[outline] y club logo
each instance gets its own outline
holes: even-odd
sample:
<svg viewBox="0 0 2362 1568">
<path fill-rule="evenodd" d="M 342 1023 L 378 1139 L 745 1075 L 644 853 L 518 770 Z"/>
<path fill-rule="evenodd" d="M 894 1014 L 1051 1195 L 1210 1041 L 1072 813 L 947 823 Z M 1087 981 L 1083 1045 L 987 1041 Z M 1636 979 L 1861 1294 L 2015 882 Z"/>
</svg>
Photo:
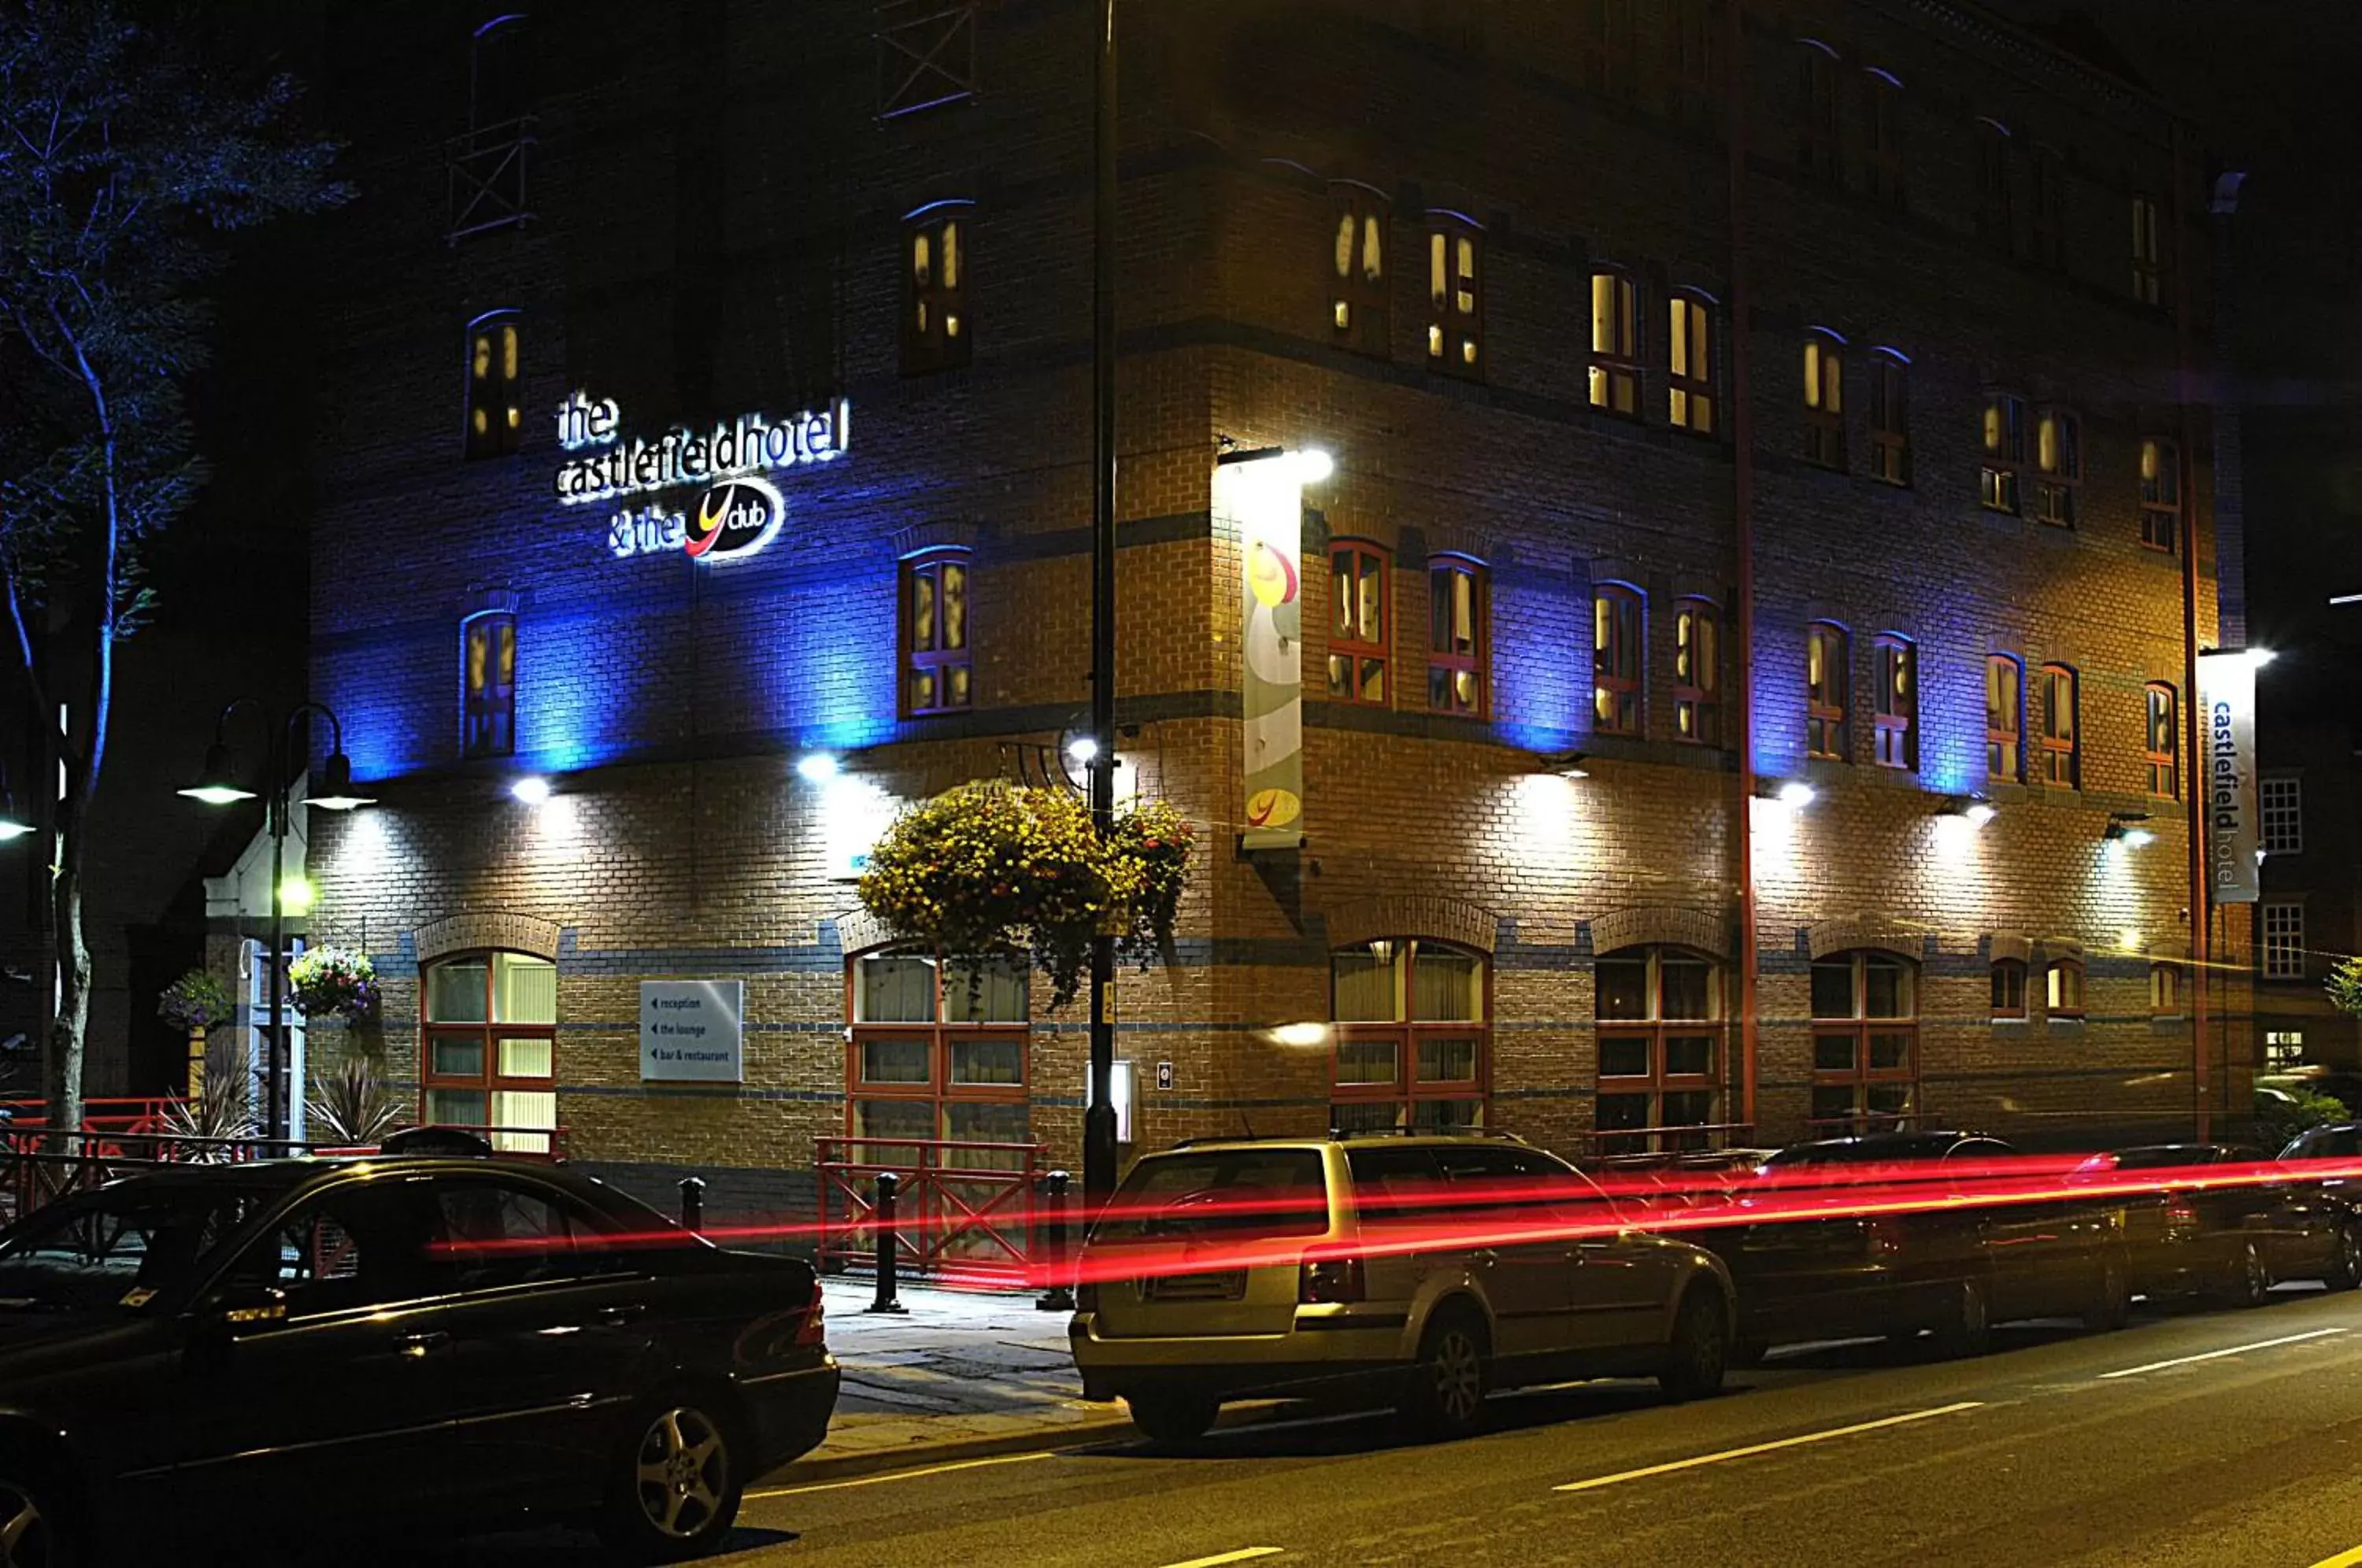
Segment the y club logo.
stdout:
<svg viewBox="0 0 2362 1568">
<path fill-rule="evenodd" d="M 784 518 L 785 503 L 780 492 L 768 482 L 745 478 L 704 491 L 682 541 L 689 555 L 695 559 L 718 561 L 755 554 L 769 543 Z"/>
</svg>

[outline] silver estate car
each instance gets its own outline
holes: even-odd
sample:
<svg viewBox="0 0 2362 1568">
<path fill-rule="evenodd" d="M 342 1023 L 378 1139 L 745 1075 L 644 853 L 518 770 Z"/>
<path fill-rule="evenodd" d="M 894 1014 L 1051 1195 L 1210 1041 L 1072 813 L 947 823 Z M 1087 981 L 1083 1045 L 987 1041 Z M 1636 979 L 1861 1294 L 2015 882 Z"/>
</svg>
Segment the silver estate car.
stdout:
<svg viewBox="0 0 2362 1568">
<path fill-rule="evenodd" d="M 1084 1286 L 1069 1340 L 1089 1398 L 1124 1398 L 1137 1425 L 1159 1441 L 1185 1441 L 1207 1431 L 1224 1399 L 1311 1395 L 1340 1384 L 1374 1385 L 1425 1431 L 1450 1437 L 1474 1428 L 1488 1388 L 1595 1376 L 1654 1375 L 1676 1399 L 1708 1396 L 1720 1388 L 1735 1326 L 1733 1288 L 1724 1264 L 1704 1248 L 1635 1229 L 1592 1180 L 1551 1154 L 1503 1136 L 1373 1136 L 1197 1142 L 1139 1160 L 1087 1241 L 1079 1261 Z"/>
</svg>

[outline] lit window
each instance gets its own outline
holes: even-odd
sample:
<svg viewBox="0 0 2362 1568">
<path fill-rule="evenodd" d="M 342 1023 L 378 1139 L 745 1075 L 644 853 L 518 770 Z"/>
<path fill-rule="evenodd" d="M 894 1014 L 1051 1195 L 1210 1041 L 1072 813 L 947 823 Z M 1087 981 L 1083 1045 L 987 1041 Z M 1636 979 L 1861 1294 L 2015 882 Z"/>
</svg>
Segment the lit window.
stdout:
<svg viewBox="0 0 2362 1568">
<path fill-rule="evenodd" d="M 423 979 L 423 1119 L 427 1124 L 464 1129 L 487 1137 L 501 1153 L 552 1155 L 557 1121 L 555 1064 L 558 971 L 549 960 L 517 953 L 491 952 L 445 959 L 425 967 Z"/>
<path fill-rule="evenodd" d="M 1637 591 L 1624 584 L 1604 584 L 1595 591 L 1595 729 L 1596 733 L 1636 735 L 1642 732 L 1641 659 L 1644 599 Z"/>
<path fill-rule="evenodd" d="M 2076 674 L 2064 667 L 2047 665 L 2040 670 L 2036 685 L 2040 723 L 2041 782 L 2070 790 L 2080 786 L 2080 756 Z"/>
<path fill-rule="evenodd" d="M 1721 966 L 1709 957 L 1673 946 L 1626 948 L 1598 958 L 1595 969 L 1595 1008 L 1599 1046 L 1595 1122 L 1602 1154 L 1629 1154 L 1705 1147 L 1715 1123 L 1726 1055 L 1725 983 Z"/>
<path fill-rule="evenodd" d="M 1881 348 L 1873 351 L 1869 359 L 1871 471 L 1873 478 L 1891 484 L 1909 485 L 1911 477 L 1907 362 L 1894 350 Z"/>
<path fill-rule="evenodd" d="M 1806 462 L 1842 471 L 1847 465 L 1843 403 L 1843 343 L 1832 334 L 1816 331 L 1805 337 L 1803 353 L 1804 453 Z"/>
<path fill-rule="evenodd" d="M 2143 439 L 2140 457 L 2141 544 L 2150 548 L 2170 553 L 2178 550 L 2181 524 L 2181 487 L 2178 447 L 2171 441 L 2152 437 Z"/>
<path fill-rule="evenodd" d="M 900 949 L 871 954 L 850 961 L 851 1011 L 845 1077 L 849 1132 L 870 1143 L 855 1146 L 855 1159 L 904 1158 L 883 1144 L 942 1141 L 1023 1145 L 1029 1133 L 1030 984 L 1022 959 L 946 955 L 929 950 Z M 965 1159 L 982 1165 L 1002 1156 L 975 1149 Z"/>
<path fill-rule="evenodd" d="M 1331 327 L 1333 340 L 1342 347 L 1382 357 L 1390 353 L 1389 291 L 1385 270 L 1385 206 L 1372 192 L 1347 186 L 1340 202 L 1331 247 Z"/>
<path fill-rule="evenodd" d="M 1810 1123 L 1818 1135 L 1858 1132 L 1896 1123 L 1915 1110 L 1917 1082 L 1916 965 L 1885 952 L 1855 952 L 1813 960 L 1809 976 L 1814 1043 Z"/>
<path fill-rule="evenodd" d="M 2265 777 L 2259 781 L 2261 846 L 2268 856 L 2295 855 L 2303 852 L 2301 778 L 2294 776 Z"/>
<path fill-rule="evenodd" d="M 908 376 L 968 366 L 972 357 L 973 323 L 965 298 L 970 266 L 971 202 L 935 203 L 905 221 L 901 370 Z"/>
<path fill-rule="evenodd" d="M 1714 432 L 1716 413 L 1712 353 L 1712 322 L 1707 303 L 1694 295 L 1677 294 L 1669 301 L 1670 422 L 1673 427 L 1708 436 Z M 1593 386 L 1596 402 L 1598 370 L 1595 367 Z"/>
<path fill-rule="evenodd" d="M 1386 702 L 1390 617 L 1386 558 L 1375 547 L 1364 542 L 1341 541 L 1330 547 L 1330 626 L 1328 658 L 1329 695 L 1331 701 L 1384 706 Z"/>
<path fill-rule="evenodd" d="M 2014 246 L 2011 132 L 1997 121 L 1981 117 L 1977 123 L 1977 226 L 1980 237 L 1998 248 L 2008 249 Z"/>
<path fill-rule="evenodd" d="M 2084 1012 L 2085 966 L 2079 959 L 2063 958 L 2050 961 L 2045 971 L 2046 1010 L 2053 1017 L 2081 1018 Z"/>
<path fill-rule="evenodd" d="M 1915 769 L 1918 761 L 1916 731 L 1917 696 L 1915 645 L 1904 638 L 1881 635 L 1875 644 L 1879 679 L 1873 715 L 1876 762 L 1879 766 L 1906 770 Z"/>
<path fill-rule="evenodd" d="M 1332 954 L 1332 1016 L 1335 1025 L 1331 1126 L 1342 1133 L 1382 1131 L 1445 1132 L 1484 1125 L 1489 1053 L 1487 962 L 1479 955 L 1425 940 L 1381 939 Z"/>
<path fill-rule="evenodd" d="M 2077 491 L 2082 477 L 2080 421 L 2076 415 L 2064 410 L 2044 409 L 2036 421 L 2036 473 L 2032 484 L 2032 515 L 2038 521 L 2058 526 L 2072 526 L 2077 519 Z"/>
<path fill-rule="evenodd" d="M 2007 393 L 1993 393 L 1987 396 L 1982 418 L 1981 479 L 1981 502 L 1985 508 L 2014 514 L 2021 509 L 2021 472 L 2025 460 L 2025 407 L 2022 400 Z"/>
<path fill-rule="evenodd" d="M 1482 376 L 1482 295 L 1480 279 L 1481 231 L 1470 221 L 1456 214 L 1433 212 L 1429 215 L 1429 314 L 1428 331 L 1428 358 L 1430 368 L 1451 374 L 1473 378 Z"/>
<path fill-rule="evenodd" d="M 2268 1069 L 2282 1069 L 2296 1066 L 2301 1062 L 2304 1052 L 2304 1036 L 2302 1031 L 2275 1030 L 2264 1032 L 2265 1065 Z"/>
<path fill-rule="evenodd" d="M 1801 39 L 1798 47 L 1799 72 L 1798 167 L 1807 178 L 1834 185 L 1842 181 L 1838 148 L 1839 102 L 1838 66 L 1835 51 L 1816 39 Z"/>
<path fill-rule="evenodd" d="M 2306 969 L 2305 958 L 2304 906 L 2295 901 L 2267 902 L 2261 906 L 2262 926 L 2262 970 L 2264 977 L 2270 979 L 2303 979 Z"/>
<path fill-rule="evenodd" d="M 2018 959 L 2001 959 L 1993 962 L 1991 968 L 1991 1016 L 1996 1020 L 2023 1020 L 2026 1015 L 2026 965 Z"/>
<path fill-rule="evenodd" d="M 2149 795 L 2163 799 L 2179 799 L 2179 734 L 2177 693 L 2170 685 L 2154 682 L 2146 688 L 2146 745 L 2145 757 Z"/>
<path fill-rule="evenodd" d="M 1717 607 L 1703 600 L 1688 599 L 1677 602 L 1674 622 L 1674 670 L 1673 691 L 1677 738 L 1710 745 L 1720 745 L 1719 628 Z"/>
<path fill-rule="evenodd" d="M 2158 207 L 2154 199 L 2142 193 L 2132 198 L 2132 256 L 2131 275 L 2133 298 L 2145 304 L 2157 307 L 2161 302 L 2161 270 Z"/>
<path fill-rule="evenodd" d="M 972 704 L 973 657 L 970 633 L 970 556 L 965 549 L 942 549 L 913 558 L 903 564 L 903 647 L 905 711 L 912 716 L 967 710 Z"/>
<path fill-rule="evenodd" d="M 519 319 L 514 312 L 501 311 L 479 318 L 469 327 L 466 391 L 465 456 L 471 459 L 497 457 L 517 452 L 522 430 L 521 347 Z"/>
<path fill-rule="evenodd" d="M 1865 157 L 1871 197 L 1883 204 L 1899 208 L 1905 204 L 1902 141 L 1903 92 L 1899 82 L 1888 72 L 1873 68 L 1866 72 L 1864 83 L 1865 134 Z"/>
<path fill-rule="evenodd" d="M 2149 969 L 2149 1009 L 2151 1016 L 2161 1018 L 2180 1017 L 2182 1012 L 2181 994 L 2182 979 L 2180 966 L 2167 963 L 2154 963 Z"/>
<path fill-rule="evenodd" d="M 2014 657 L 1996 654 L 1988 658 L 1986 684 L 1988 776 L 1997 781 L 2023 782 L 2023 667 Z"/>
<path fill-rule="evenodd" d="M 487 612 L 468 618 L 462 628 L 462 756 L 469 757 L 511 756 L 514 753 L 517 644 L 515 615 L 508 612 Z"/>
<path fill-rule="evenodd" d="M 1639 376 L 1637 359 L 1637 289 L 1630 277 L 1618 271 L 1602 271 L 1592 273 L 1592 314 L 1589 396 L 1591 406 L 1628 417 L 1638 417 Z"/>
<path fill-rule="evenodd" d="M 1806 650 L 1807 753 L 1812 756 L 1838 760 L 1850 760 L 1847 724 L 1849 690 L 1849 650 L 1847 632 L 1832 624 L 1817 623 L 1808 627 Z"/>
<path fill-rule="evenodd" d="M 1472 560 L 1457 557 L 1438 558 L 1430 564 L 1430 633 L 1429 705 L 1431 710 L 1473 715 L 1484 712 L 1486 658 L 1485 635 L 1485 569 Z"/>
<path fill-rule="evenodd" d="M 2032 239 L 2033 259 L 2038 263 L 2055 270 L 2066 269 L 2066 171 L 2062 158 L 2054 148 L 2036 146 L 2030 160 Z"/>
</svg>

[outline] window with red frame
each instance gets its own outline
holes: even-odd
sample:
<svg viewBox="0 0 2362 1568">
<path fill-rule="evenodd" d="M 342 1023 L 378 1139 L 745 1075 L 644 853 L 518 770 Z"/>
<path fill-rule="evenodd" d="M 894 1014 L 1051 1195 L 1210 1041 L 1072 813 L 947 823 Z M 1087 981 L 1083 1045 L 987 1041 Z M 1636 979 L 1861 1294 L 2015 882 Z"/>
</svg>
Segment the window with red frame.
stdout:
<svg viewBox="0 0 2362 1568">
<path fill-rule="evenodd" d="M 1806 335 L 1803 351 L 1804 458 L 1814 465 L 1842 471 L 1847 466 L 1843 401 L 1843 342 L 1831 334 L 1816 331 Z"/>
<path fill-rule="evenodd" d="M 856 1138 L 1021 1144 L 1027 1141 L 1030 1037 L 1029 971 L 1022 962 L 1004 957 L 975 958 L 911 950 L 891 950 L 855 958 L 848 966 L 849 1040 L 846 1049 L 847 1131 Z M 897 1164 L 895 1150 L 883 1143 L 859 1150 L 861 1159 Z M 962 1157 L 971 1168 L 996 1168 L 1005 1158 L 982 1150 Z"/>
<path fill-rule="evenodd" d="M 463 624 L 461 756 L 471 758 L 513 755 L 515 748 L 515 712 L 518 645 L 516 617 L 511 611 L 489 611 L 471 616 Z"/>
<path fill-rule="evenodd" d="M 1817 623 L 1808 627 L 1806 654 L 1807 751 L 1810 756 L 1843 761 L 1850 759 L 1848 727 L 1849 690 L 1849 640 L 1845 630 L 1832 624 Z"/>
<path fill-rule="evenodd" d="M 1375 546 L 1357 541 L 1343 541 L 1331 546 L 1330 622 L 1328 660 L 1329 697 L 1333 701 L 1381 706 L 1386 704 L 1390 624 L 1388 569 L 1385 557 Z"/>
<path fill-rule="evenodd" d="M 1483 297 L 1480 272 L 1482 232 L 1473 223 L 1458 214 L 1433 211 L 1429 215 L 1429 315 L 1428 329 L 1428 359 L 1430 369 L 1461 377 L 1479 380 L 1483 374 Z"/>
<path fill-rule="evenodd" d="M 1638 735 L 1642 730 L 1642 646 L 1644 632 L 1644 600 L 1636 590 L 1621 583 L 1607 583 L 1595 589 L 1595 731 L 1599 734 Z"/>
<path fill-rule="evenodd" d="M 2145 758 L 2149 795 L 2169 800 L 2180 798 L 2178 696 L 2172 685 L 2154 682 L 2145 689 L 2146 730 Z"/>
<path fill-rule="evenodd" d="M 2045 968 L 2045 994 L 2047 1012 L 2052 1017 L 2079 1018 L 2084 1016 L 2086 969 L 2080 958 L 2059 958 L 2049 962 Z"/>
<path fill-rule="evenodd" d="M 1627 948 L 1598 958 L 1595 967 L 1598 1058 L 1595 1123 L 1601 1154 L 1637 1153 L 1706 1147 L 1717 1114 L 1727 1046 L 1722 969 L 1712 958 L 1674 946 Z"/>
<path fill-rule="evenodd" d="M 557 970 L 549 960 L 505 950 L 447 957 L 425 966 L 422 976 L 422 1114 L 426 1124 L 467 1129 L 485 1136 L 500 1152 L 545 1155 L 556 1153 L 557 1101 L 554 1067 Z"/>
<path fill-rule="evenodd" d="M 973 331 L 967 305 L 968 244 L 974 204 L 963 201 L 936 204 L 906 219 L 901 370 L 906 375 L 920 375 L 964 367 L 971 362 Z"/>
<path fill-rule="evenodd" d="M 2024 679 L 2022 663 L 2009 655 L 1989 656 L 1986 675 L 1988 777 L 1994 779 L 2010 782 L 2024 782 Z"/>
<path fill-rule="evenodd" d="M 1711 436 L 1716 429 L 1716 401 L 1712 351 L 1712 318 L 1709 302 L 1695 294 L 1679 293 L 1669 301 L 1669 420 L 1673 428 Z"/>
<path fill-rule="evenodd" d="M 1332 335 L 1336 344 L 1363 353 L 1385 358 L 1391 350 L 1389 293 L 1385 262 L 1387 204 L 1375 193 L 1358 187 L 1344 187 L 1340 202 L 1331 253 Z"/>
<path fill-rule="evenodd" d="M 1637 351 L 1637 288 L 1631 277 L 1620 271 L 1602 270 L 1592 274 L 1592 330 L 1589 371 L 1589 400 L 1593 407 L 1628 418 L 1639 418 L 1639 372 Z"/>
<path fill-rule="evenodd" d="M 2043 410 L 2036 422 L 2036 467 L 2031 513 L 2038 521 L 2057 526 L 2073 526 L 2078 517 L 2077 500 L 2082 475 L 2080 418 L 2070 411 L 2053 408 Z"/>
<path fill-rule="evenodd" d="M 2171 554 L 2178 550 L 2182 520 L 2180 479 L 2178 447 L 2171 441 L 2150 436 L 2142 442 L 2139 472 L 2139 497 L 2142 515 L 2141 544 L 2149 548 Z"/>
<path fill-rule="evenodd" d="M 1894 1124 L 1915 1111 L 1918 1088 L 1916 964 L 1884 951 L 1856 951 L 1814 960 L 1810 982 L 1814 1047 L 1810 1123 L 1820 1135 L 1863 1132 Z"/>
<path fill-rule="evenodd" d="M 903 646 L 905 712 L 914 716 L 968 710 L 972 704 L 973 659 L 968 615 L 970 561 L 966 550 L 939 551 L 905 561 L 903 568 Z"/>
<path fill-rule="evenodd" d="M 1489 966 L 1483 956 L 1427 939 L 1379 939 L 1332 954 L 1333 1084 L 1331 1126 L 1341 1132 L 1384 1131 L 1439 1132 L 1485 1126 L 1489 1066 Z"/>
<path fill-rule="evenodd" d="M 2026 1015 L 2026 964 L 2021 960 L 2005 958 L 1993 961 L 1991 972 L 1991 995 L 1992 1017 L 1996 1020 L 2023 1020 Z"/>
<path fill-rule="evenodd" d="M 1911 481 L 1907 361 L 1894 349 L 1874 349 L 1869 359 L 1869 414 L 1871 477 L 1886 483 L 1906 487 Z"/>
<path fill-rule="evenodd" d="M 1441 557 L 1430 562 L 1430 645 L 1429 672 L 1429 707 L 1439 712 L 1477 715 L 1485 711 L 1486 657 L 1486 580 L 1485 567 L 1465 558 Z"/>
<path fill-rule="evenodd" d="M 1686 599 L 1677 602 L 1674 619 L 1674 669 L 1673 690 L 1676 738 L 1710 745 L 1720 745 L 1720 702 L 1719 624 L 1717 607 L 1701 599 Z"/>
<path fill-rule="evenodd" d="M 1879 681 L 1872 716 L 1875 744 L 1875 760 L 1879 766 L 1905 770 L 1915 769 L 1918 761 L 1915 646 L 1907 639 L 1890 635 L 1878 637 L 1875 646 Z"/>
<path fill-rule="evenodd" d="M 2062 666 L 2045 666 L 2039 673 L 2036 684 L 2039 727 L 2040 782 L 2070 790 L 2080 786 L 2080 752 L 2077 678 L 2073 671 Z"/>
</svg>

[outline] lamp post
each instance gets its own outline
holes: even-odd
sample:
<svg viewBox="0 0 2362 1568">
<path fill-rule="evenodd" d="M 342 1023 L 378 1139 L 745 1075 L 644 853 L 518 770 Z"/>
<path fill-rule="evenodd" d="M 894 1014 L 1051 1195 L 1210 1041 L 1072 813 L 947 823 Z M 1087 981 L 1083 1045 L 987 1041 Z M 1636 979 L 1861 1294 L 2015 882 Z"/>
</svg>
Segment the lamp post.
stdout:
<svg viewBox="0 0 2362 1568">
<path fill-rule="evenodd" d="M 1118 93 L 1117 0 L 1098 0 L 1093 10 L 1098 28 L 1095 82 L 1094 314 L 1094 511 L 1092 540 L 1091 734 L 1094 744 L 1089 776 L 1089 801 L 1094 827 L 1103 838 L 1112 827 L 1114 797 L 1116 639 L 1116 485 L 1117 481 L 1115 256 L 1118 193 Z M 1085 1223 L 1107 1202 L 1116 1185 L 1117 1120 L 1111 1096 L 1114 1042 L 1110 1003 L 1115 966 L 1113 937 L 1102 932 L 1094 938 L 1091 958 L 1088 1092 L 1083 1129 Z"/>
<path fill-rule="evenodd" d="M 340 719 L 325 704 L 308 701 L 294 707 L 271 729 L 264 781 L 268 789 L 267 826 L 271 844 L 266 1099 L 261 1132 L 267 1141 L 283 1141 L 287 1134 L 287 1061 L 283 1032 L 285 915 L 283 850 L 290 817 L 291 763 L 299 723 L 316 713 L 328 719 L 332 728 L 332 750 L 323 765 L 320 792 L 306 794 L 307 805 L 346 812 L 373 802 L 354 791 L 349 760 L 342 749 Z M 243 707 L 267 712 L 259 699 L 237 698 L 222 710 L 198 780 L 177 793 L 210 805 L 224 806 L 256 798 L 255 791 L 237 784 L 226 735 L 232 714 Z"/>
</svg>

